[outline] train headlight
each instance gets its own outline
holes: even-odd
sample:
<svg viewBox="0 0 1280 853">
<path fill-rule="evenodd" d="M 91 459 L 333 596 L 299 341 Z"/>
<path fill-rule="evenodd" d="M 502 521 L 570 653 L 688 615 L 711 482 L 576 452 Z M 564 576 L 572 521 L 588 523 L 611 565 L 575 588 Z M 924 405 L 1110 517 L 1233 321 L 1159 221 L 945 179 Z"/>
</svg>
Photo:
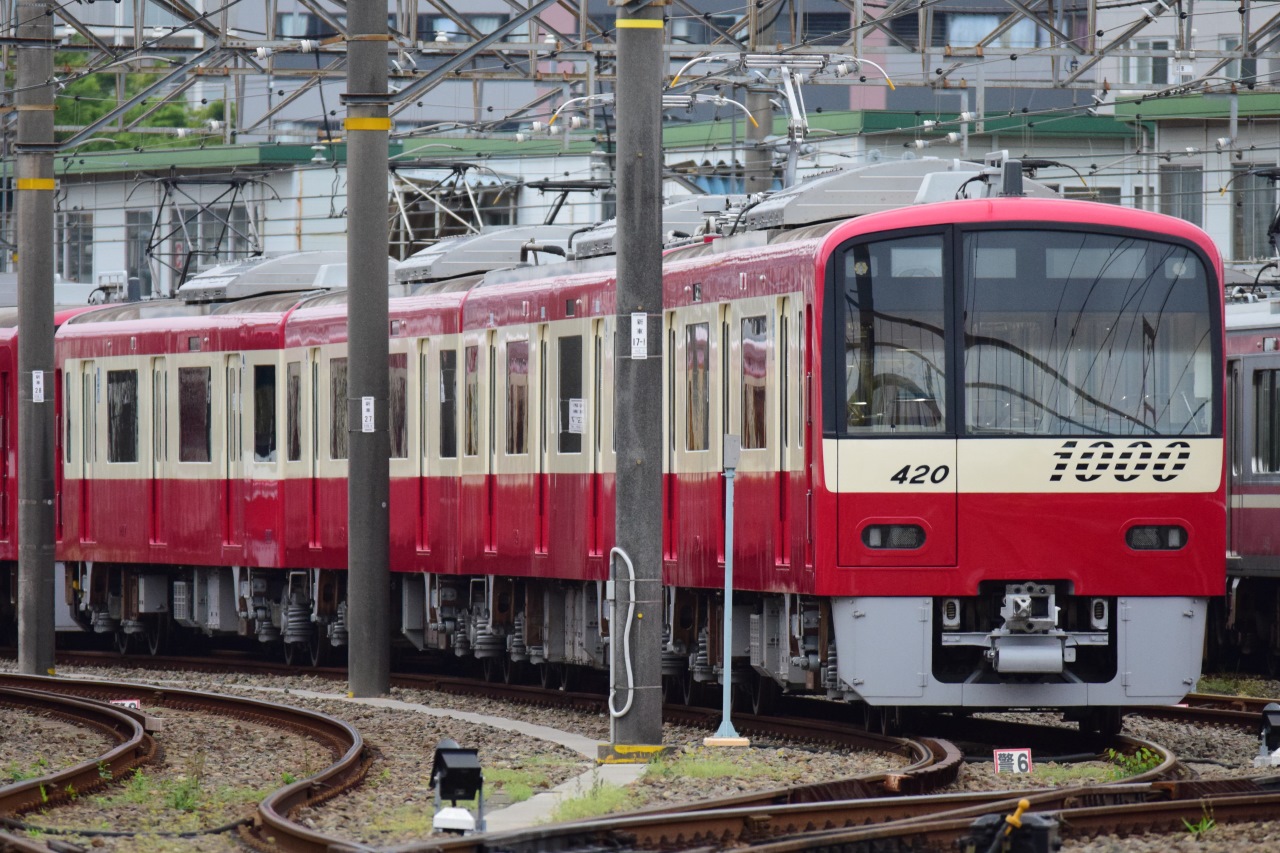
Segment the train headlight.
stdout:
<svg viewBox="0 0 1280 853">
<path fill-rule="evenodd" d="M 1107 630 L 1109 623 L 1109 605 L 1106 599 L 1100 598 L 1093 598 L 1090 603 L 1090 619 L 1091 627 L 1095 630 Z"/>
<path fill-rule="evenodd" d="M 1183 527 L 1176 525 L 1142 525 L 1129 528 L 1126 534 L 1126 543 L 1133 550 L 1179 550 L 1186 546 L 1187 538 L 1187 532 Z"/>
<path fill-rule="evenodd" d="M 867 548 L 878 549 L 889 549 L 906 550 L 917 549 L 923 546 L 925 539 L 924 529 L 918 525 L 904 524 L 900 525 L 888 524 L 886 525 L 869 525 L 862 530 L 862 539 Z"/>
</svg>

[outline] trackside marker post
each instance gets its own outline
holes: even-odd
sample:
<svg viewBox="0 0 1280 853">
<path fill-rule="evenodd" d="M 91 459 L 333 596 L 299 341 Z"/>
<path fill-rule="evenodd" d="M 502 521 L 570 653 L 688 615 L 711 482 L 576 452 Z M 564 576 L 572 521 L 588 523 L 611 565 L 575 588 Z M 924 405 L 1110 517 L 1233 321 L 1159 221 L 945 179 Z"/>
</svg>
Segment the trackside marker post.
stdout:
<svg viewBox="0 0 1280 853">
<path fill-rule="evenodd" d="M 722 721 L 714 735 L 704 739 L 704 745 L 723 747 L 746 747 L 750 745 L 749 739 L 740 736 L 731 722 L 733 606 L 734 487 L 736 468 L 740 459 L 741 441 L 740 436 L 725 434 L 723 446 L 723 461 L 726 496 L 726 512 L 724 542 L 725 561 L 723 623 L 722 682 Z"/>
<path fill-rule="evenodd" d="M 994 750 L 995 771 L 997 774 L 1004 773 L 1029 773 L 1033 771 L 1033 765 L 1031 752 L 1030 748 L 1015 748 L 1013 749 L 1000 749 Z"/>
</svg>

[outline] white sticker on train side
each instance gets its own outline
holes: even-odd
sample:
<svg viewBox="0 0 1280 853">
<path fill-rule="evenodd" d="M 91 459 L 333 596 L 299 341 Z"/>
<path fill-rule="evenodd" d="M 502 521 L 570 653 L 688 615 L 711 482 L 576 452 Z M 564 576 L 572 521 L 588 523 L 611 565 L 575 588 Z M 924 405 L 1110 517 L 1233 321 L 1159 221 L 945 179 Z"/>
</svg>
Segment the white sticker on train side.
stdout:
<svg viewBox="0 0 1280 853">
<path fill-rule="evenodd" d="M 584 430 L 586 415 L 585 399 L 581 398 L 571 398 L 568 402 L 568 432 L 571 434 L 582 434 Z"/>
</svg>

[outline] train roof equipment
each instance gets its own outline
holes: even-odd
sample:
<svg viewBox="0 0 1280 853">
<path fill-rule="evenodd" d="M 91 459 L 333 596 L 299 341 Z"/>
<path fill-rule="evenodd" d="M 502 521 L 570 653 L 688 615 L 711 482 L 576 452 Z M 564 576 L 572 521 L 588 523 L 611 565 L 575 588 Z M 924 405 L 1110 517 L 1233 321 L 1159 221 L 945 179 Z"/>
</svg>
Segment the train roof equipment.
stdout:
<svg viewBox="0 0 1280 853">
<path fill-rule="evenodd" d="M 289 292 L 332 290 L 346 287 L 347 263 L 345 250 L 298 252 L 280 255 L 255 257 L 213 267 L 189 279 L 178 288 L 177 295 L 180 300 L 190 303 L 223 302 L 247 297 Z M 396 260 L 388 258 L 387 284 L 395 282 Z"/>
<path fill-rule="evenodd" d="M 442 239 L 400 263 L 396 271 L 396 280 L 401 283 L 415 283 L 441 280 L 513 267 L 537 258 L 541 253 L 563 257 L 573 234 L 580 229 L 569 225 L 539 224 L 508 227 L 492 227 L 473 234 Z"/>
</svg>

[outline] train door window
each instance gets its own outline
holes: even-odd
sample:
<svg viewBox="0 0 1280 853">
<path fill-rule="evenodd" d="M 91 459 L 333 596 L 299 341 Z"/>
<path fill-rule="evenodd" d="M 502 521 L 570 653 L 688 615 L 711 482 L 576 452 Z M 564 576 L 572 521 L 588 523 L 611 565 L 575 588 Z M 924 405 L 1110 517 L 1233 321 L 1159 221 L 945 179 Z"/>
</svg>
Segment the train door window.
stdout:
<svg viewBox="0 0 1280 853">
<path fill-rule="evenodd" d="M 767 320 L 766 316 L 743 317 L 741 326 L 741 449 L 758 449 L 767 447 L 767 377 L 768 355 Z"/>
<path fill-rule="evenodd" d="M 602 415 L 603 399 L 603 372 L 604 368 L 603 321 L 597 321 L 594 336 L 593 371 L 593 428 L 595 453 L 597 457 L 595 470 L 600 471 L 599 455 L 602 449 L 603 419 Z"/>
<path fill-rule="evenodd" d="M 507 395 L 506 418 L 506 454 L 524 454 L 528 450 L 529 366 L 529 341 L 508 341 L 507 346 Z"/>
<path fill-rule="evenodd" d="M 273 462 L 277 459 L 276 414 L 276 365 L 253 365 L 254 425 L 254 459 L 258 462 Z"/>
<path fill-rule="evenodd" d="M 136 370 L 110 370 L 108 376 L 108 462 L 138 462 L 138 379 Z"/>
<path fill-rule="evenodd" d="M 583 344 L 581 335 L 573 336 L 563 336 L 558 339 L 558 380 L 559 412 L 558 451 L 563 454 L 580 453 L 582 449 L 582 436 L 585 426 L 585 407 L 583 397 L 583 372 L 582 368 Z"/>
<path fill-rule="evenodd" d="M 844 426 L 849 433 L 934 432 L 945 430 L 946 356 L 942 235 L 927 235 L 855 245 L 843 253 L 841 272 L 844 286 L 845 413 Z"/>
<path fill-rule="evenodd" d="M 408 353 L 391 353 L 389 357 L 389 391 L 388 416 L 390 435 L 390 458 L 408 458 L 407 407 L 408 375 Z"/>
<path fill-rule="evenodd" d="M 211 431 L 212 373 L 210 367 L 183 367 L 178 370 L 179 388 L 179 462 L 209 462 L 211 458 Z"/>
<path fill-rule="evenodd" d="M 1253 375 L 1254 409 L 1254 427 L 1253 468 L 1256 473 L 1280 473 L 1280 407 L 1280 397 L 1277 380 L 1280 375 L 1280 370 L 1256 370 Z"/>
<path fill-rule="evenodd" d="M 710 356 L 709 323 L 688 324 L 685 328 L 686 450 L 695 451 L 708 450 L 710 434 L 709 362 Z"/>
<path fill-rule="evenodd" d="M 335 460 L 346 459 L 348 455 L 347 366 L 347 358 L 331 358 L 329 363 L 330 371 L 330 458 Z"/>
<path fill-rule="evenodd" d="M 72 463 L 72 454 L 73 420 L 72 416 L 73 412 L 72 402 L 73 398 L 73 373 L 69 370 L 64 372 L 64 384 L 63 388 L 64 396 L 63 412 L 64 424 L 64 441 L 63 445 L 64 455 L 64 463 L 68 464 Z"/>
<path fill-rule="evenodd" d="M 797 446 L 803 447 L 805 443 L 807 420 L 807 397 L 809 384 L 808 373 L 808 366 L 806 361 L 807 327 L 804 322 L 804 313 L 797 315 L 796 331 L 798 347 L 797 369 L 801 380 L 797 396 L 798 403 L 797 410 Z"/>
<path fill-rule="evenodd" d="M 96 402 L 97 398 L 97 372 L 92 362 L 86 362 L 82 374 L 82 410 L 84 414 L 84 421 L 82 435 L 82 464 L 97 462 L 96 432 L 97 420 Z"/>
<path fill-rule="evenodd" d="M 440 350 L 439 450 L 441 458 L 455 458 L 457 454 L 456 420 L 457 416 L 457 384 L 456 369 L 457 351 L 453 349 Z"/>
<path fill-rule="evenodd" d="M 153 386 L 152 390 L 153 408 L 152 424 L 153 428 L 153 458 L 155 462 L 164 462 L 168 460 L 167 445 L 168 400 L 167 372 L 162 359 L 156 359 L 153 364 Z"/>
<path fill-rule="evenodd" d="M 241 420 L 242 400 L 240 381 L 242 375 L 241 366 L 237 357 L 231 355 L 227 360 L 225 371 L 226 383 L 225 393 L 226 401 L 226 447 L 227 453 L 226 462 L 228 479 L 232 476 L 231 465 L 241 460 L 241 448 L 242 424 Z"/>
<path fill-rule="evenodd" d="M 286 364 L 286 423 L 287 461 L 297 461 L 301 459 L 302 446 L 301 433 L 301 362 L 293 361 Z"/>
<path fill-rule="evenodd" d="M 464 407 L 464 456 L 475 456 L 479 454 L 480 446 L 479 393 L 479 366 L 478 362 L 479 346 L 469 346 L 465 348 L 464 381 L 465 392 Z"/>
<path fill-rule="evenodd" d="M 778 349 L 779 367 L 779 446 L 780 452 L 789 446 L 790 437 L 788 417 L 791 385 L 790 368 L 790 352 L 789 317 L 787 313 L 787 307 L 785 302 L 780 316 L 779 343 Z"/>
</svg>

